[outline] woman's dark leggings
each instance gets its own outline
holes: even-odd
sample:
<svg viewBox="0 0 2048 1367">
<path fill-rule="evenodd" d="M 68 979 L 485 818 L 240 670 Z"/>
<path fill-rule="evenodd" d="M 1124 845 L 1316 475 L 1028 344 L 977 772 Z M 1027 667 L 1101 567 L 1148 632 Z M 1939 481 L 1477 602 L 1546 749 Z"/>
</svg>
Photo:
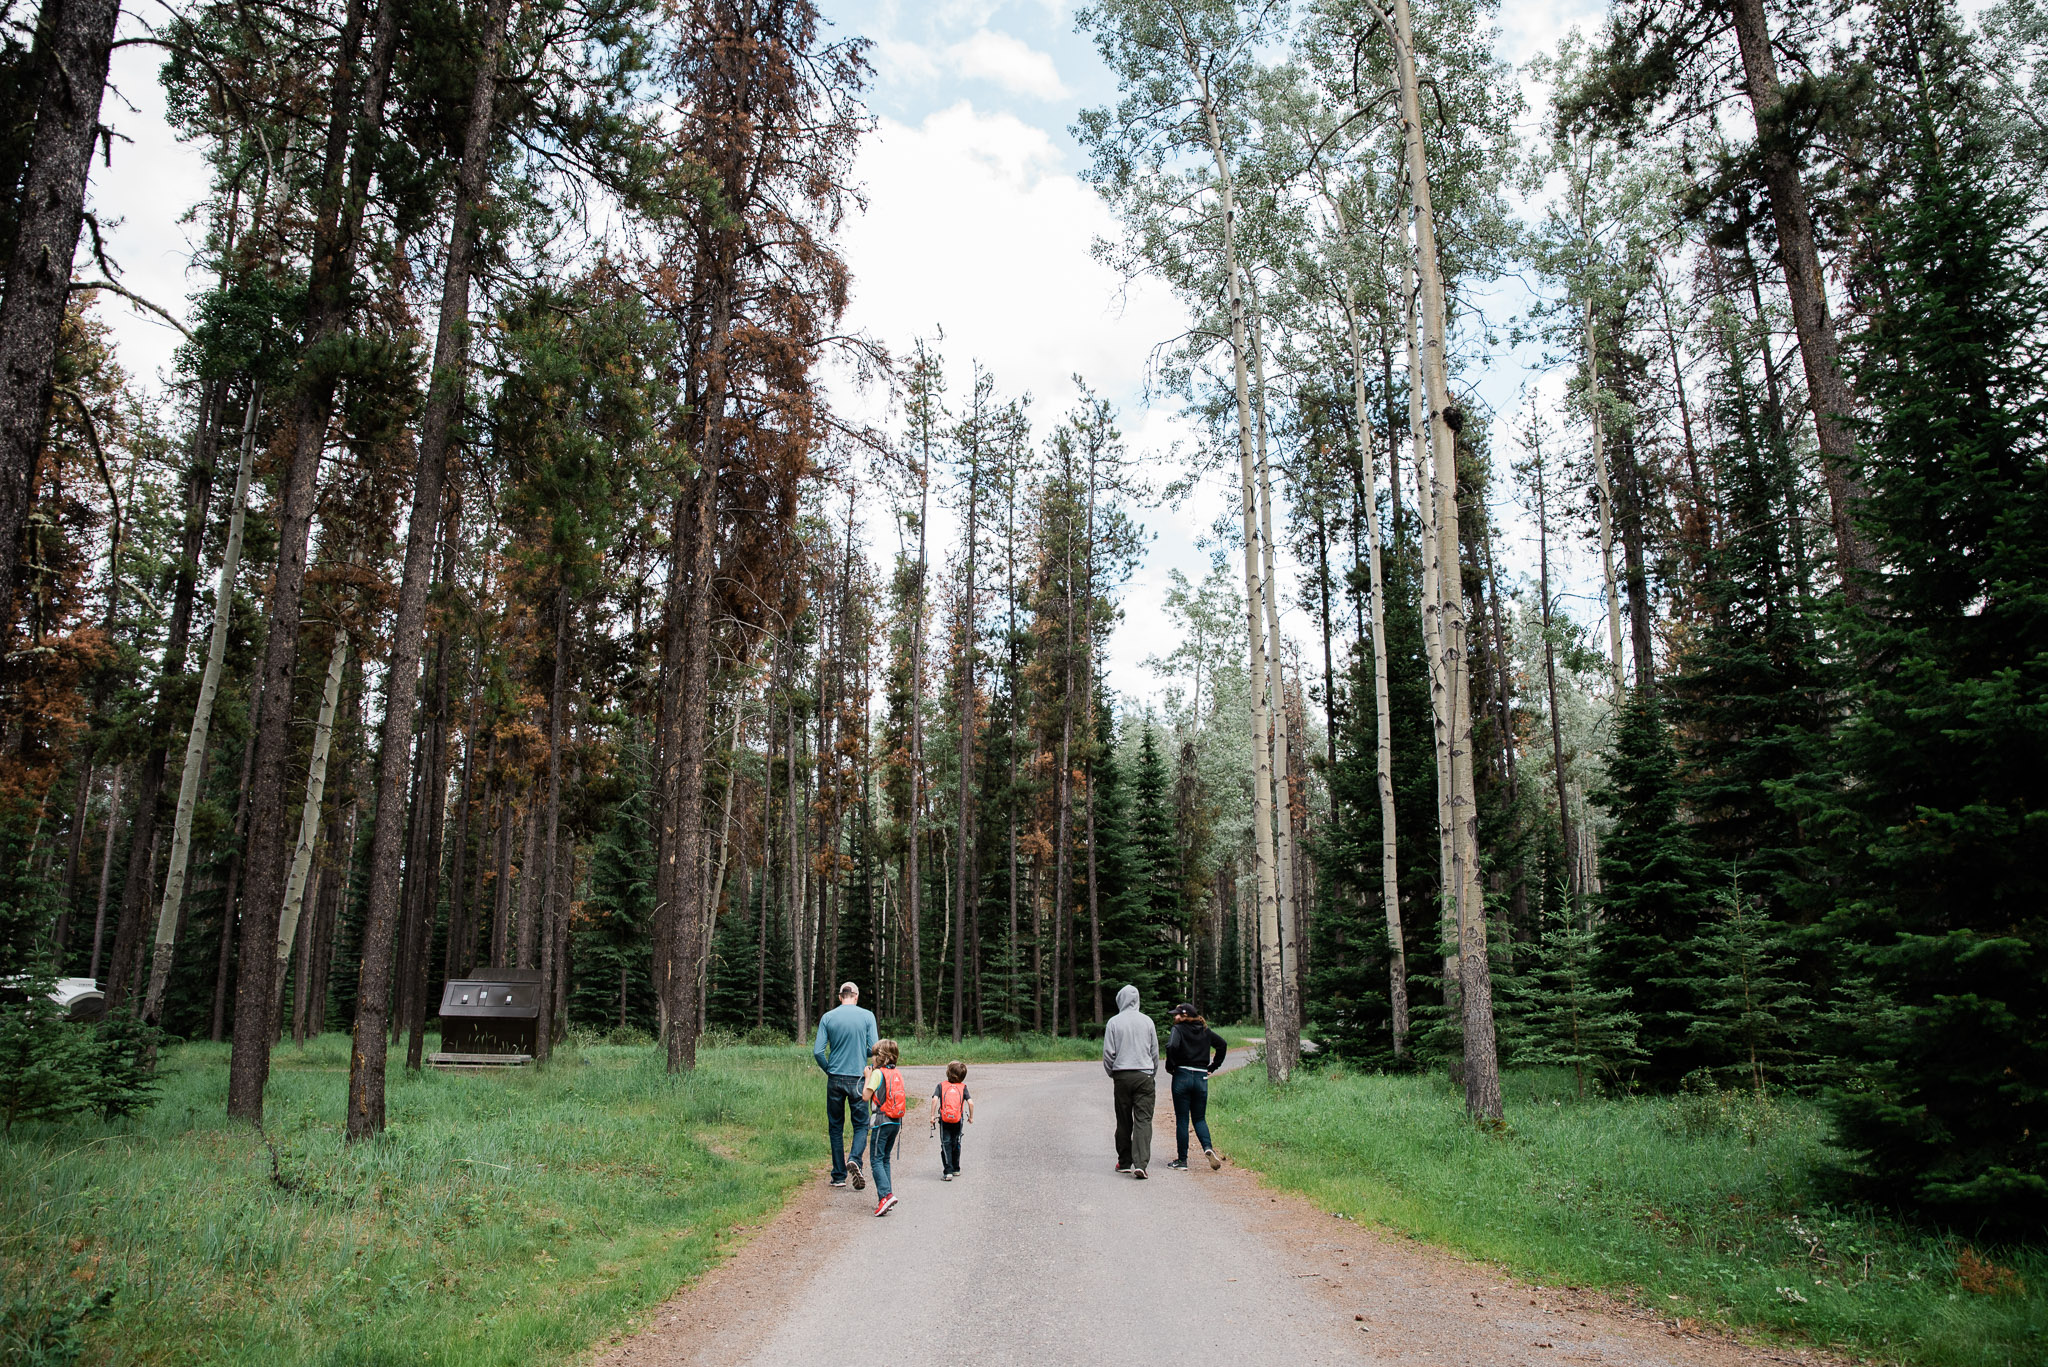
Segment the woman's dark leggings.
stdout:
<svg viewBox="0 0 2048 1367">
<path fill-rule="evenodd" d="M 1172 1096 L 1176 1118 L 1177 1156 L 1183 1164 L 1187 1159 L 1190 1121 L 1203 1150 L 1208 1152 L 1213 1146 L 1206 1122 L 1207 1072 L 1176 1069 L 1172 1083 Z"/>
</svg>

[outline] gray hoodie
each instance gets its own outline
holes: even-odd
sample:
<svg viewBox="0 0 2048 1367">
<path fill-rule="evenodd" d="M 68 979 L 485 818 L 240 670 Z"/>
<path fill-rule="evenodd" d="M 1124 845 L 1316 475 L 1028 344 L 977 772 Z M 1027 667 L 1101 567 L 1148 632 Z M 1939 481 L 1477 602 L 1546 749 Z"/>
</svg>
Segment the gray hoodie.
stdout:
<svg viewBox="0 0 2048 1367">
<path fill-rule="evenodd" d="M 1154 1022 L 1139 1010 L 1139 993 L 1135 986 L 1125 985 L 1116 995 L 1117 1013 L 1107 1024 L 1104 1037 L 1103 1060 L 1105 1071 L 1111 1073 L 1127 1070 L 1140 1070 L 1155 1073 L 1159 1060 L 1158 1036 Z"/>
</svg>

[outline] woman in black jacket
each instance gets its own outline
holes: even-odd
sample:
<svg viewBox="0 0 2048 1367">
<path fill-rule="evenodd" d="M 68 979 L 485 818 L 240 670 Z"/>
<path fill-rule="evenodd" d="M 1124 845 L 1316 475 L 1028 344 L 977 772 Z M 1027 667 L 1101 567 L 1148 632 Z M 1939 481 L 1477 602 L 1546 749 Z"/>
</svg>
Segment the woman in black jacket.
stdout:
<svg viewBox="0 0 2048 1367">
<path fill-rule="evenodd" d="M 1164 1052 L 1164 1061 L 1170 1074 L 1176 1122 L 1178 1156 L 1168 1167 L 1186 1171 L 1190 1121 L 1212 1170 L 1220 1168 L 1221 1160 L 1214 1151 L 1206 1122 L 1207 1078 L 1219 1069 L 1229 1050 L 1225 1041 L 1209 1027 L 1190 1002 L 1175 1007 L 1175 1021 Z"/>
</svg>

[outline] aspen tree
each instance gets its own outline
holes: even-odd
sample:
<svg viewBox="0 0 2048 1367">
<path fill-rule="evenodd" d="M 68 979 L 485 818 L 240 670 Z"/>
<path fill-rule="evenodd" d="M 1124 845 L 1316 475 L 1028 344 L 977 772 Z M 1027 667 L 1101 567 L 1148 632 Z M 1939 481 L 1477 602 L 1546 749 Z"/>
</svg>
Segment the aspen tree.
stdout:
<svg viewBox="0 0 2048 1367">
<path fill-rule="evenodd" d="M 1399 75 L 1423 326 L 1423 373 L 1428 389 L 1439 546 L 1448 548 L 1441 577 L 1442 646 L 1447 689 L 1454 830 L 1453 851 L 1458 926 L 1467 1111 L 1480 1118 L 1499 1120 L 1502 1114 L 1484 902 L 1478 867 L 1478 817 L 1473 784 L 1471 712 L 1459 548 L 1455 438 L 1464 416 L 1451 402 L 1447 379 L 1447 314 L 1431 200 L 1409 0 L 1393 0 L 1394 42 Z"/>
<path fill-rule="evenodd" d="M 1591 293 L 1596 259 L 1589 201 L 1591 190 L 1590 148 L 1586 173 L 1578 175 L 1575 156 L 1574 167 L 1584 255 L 1583 267 L 1588 273 L 1588 296 L 1583 306 L 1583 341 L 1586 367 L 1585 400 L 1591 431 L 1591 445 L 1597 493 L 1599 537 L 1613 688 L 1617 707 L 1626 690 L 1620 616 L 1620 598 L 1614 558 L 1614 501 L 1605 445 L 1605 413 L 1601 393 L 1595 303 Z"/>
<path fill-rule="evenodd" d="M 273 1020 L 281 1008 L 285 973 L 291 959 L 317 842 L 335 717 L 340 695 L 348 642 L 347 631 L 337 626 L 326 672 L 314 733 L 295 849 L 286 884 L 284 903 L 280 913 L 273 970 Z"/>
<path fill-rule="evenodd" d="M 1418 540 L 1422 573 L 1420 608 L 1431 702 L 1433 754 L 1437 784 L 1437 829 L 1439 860 L 1440 944 L 1443 948 L 1442 972 L 1445 1007 L 1455 1013 L 1459 1008 L 1460 972 L 1456 955 L 1456 893 L 1453 847 L 1455 840 L 1447 682 L 1444 664 L 1440 584 L 1443 568 L 1438 529 L 1438 505 L 1432 495 L 1435 484 L 1429 472 L 1427 389 L 1421 368 L 1417 315 L 1419 307 L 1412 253 L 1404 234 L 1402 299 L 1407 348 L 1408 386 L 1408 435 L 1417 501 Z"/>
<path fill-rule="evenodd" d="M 1392 776 L 1392 734 L 1385 634 L 1385 595 L 1377 501 L 1377 466 L 1355 282 L 1349 270 L 1339 270 L 1352 371 L 1354 409 L 1362 484 L 1360 518 L 1365 528 L 1370 608 L 1370 634 L 1376 702 L 1376 780 L 1381 815 L 1382 897 L 1390 951 L 1389 987 L 1394 1055 L 1405 1056 L 1409 1022 L 1406 957 L 1400 911 L 1395 797 Z M 1329 193 L 1325 183 L 1325 199 L 1335 218 L 1340 236 L 1348 240 L 1352 232 L 1339 197 Z"/>
<path fill-rule="evenodd" d="M 162 903 L 156 929 L 155 954 L 143 1012 L 144 1020 L 158 1020 L 171 967 L 190 854 L 192 826 L 213 712 L 223 669 L 232 612 L 233 587 L 238 574 L 260 396 L 259 388 L 252 383 L 245 417 L 230 522 L 217 583 L 214 614 L 207 658 L 187 742 Z"/>
<path fill-rule="evenodd" d="M 1297 854 L 1288 774 L 1291 770 L 1288 710 L 1283 703 L 1285 646 L 1277 607 L 1278 577 L 1274 547 L 1272 492 L 1268 455 L 1268 389 L 1265 366 L 1264 317 L 1254 287 L 1250 321 L 1256 421 L 1256 462 L 1261 568 L 1261 603 L 1265 620 L 1267 677 L 1258 685 L 1267 688 L 1276 824 L 1276 901 L 1281 970 L 1281 1001 L 1284 1027 L 1277 1042 L 1269 1038 L 1268 1050 L 1279 1047 L 1289 1069 L 1298 1064 L 1302 1006 L 1296 969 L 1300 956 L 1298 921 L 1302 913 L 1296 885 Z"/>
</svg>

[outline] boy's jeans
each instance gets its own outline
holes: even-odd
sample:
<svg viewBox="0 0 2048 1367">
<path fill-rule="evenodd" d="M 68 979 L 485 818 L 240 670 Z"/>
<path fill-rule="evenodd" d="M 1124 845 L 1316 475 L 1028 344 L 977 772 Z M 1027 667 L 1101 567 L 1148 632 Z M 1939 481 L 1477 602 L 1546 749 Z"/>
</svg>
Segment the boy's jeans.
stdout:
<svg viewBox="0 0 2048 1367">
<path fill-rule="evenodd" d="M 1190 1120 L 1204 1152 L 1214 1148 L 1206 1122 L 1207 1076 L 1206 1071 L 1176 1070 L 1172 1083 L 1172 1096 L 1175 1110 L 1178 1159 L 1183 1163 L 1187 1160 Z"/>
<path fill-rule="evenodd" d="M 832 1159 L 832 1179 L 837 1182 L 847 1177 L 847 1163 L 859 1164 L 865 1152 L 870 1128 L 868 1106 L 862 1095 L 862 1079 L 859 1074 L 849 1075 L 828 1074 L 826 1104 Z M 842 1151 L 842 1129 L 846 1102 L 851 1104 L 853 1130 L 850 1156 Z"/>
<path fill-rule="evenodd" d="M 963 1122 L 951 1122 L 939 1121 L 939 1145 L 943 1173 L 951 1174 L 960 1172 L 960 1156 Z"/>
<path fill-rule="evenodd" d="M 878 1199 L 892 1195 L 891 1160 L 893 1148 L 902 1124 L 896 1121 L 878 1120 L 871 1128 L 871 1168 Z"/>
</svg>

